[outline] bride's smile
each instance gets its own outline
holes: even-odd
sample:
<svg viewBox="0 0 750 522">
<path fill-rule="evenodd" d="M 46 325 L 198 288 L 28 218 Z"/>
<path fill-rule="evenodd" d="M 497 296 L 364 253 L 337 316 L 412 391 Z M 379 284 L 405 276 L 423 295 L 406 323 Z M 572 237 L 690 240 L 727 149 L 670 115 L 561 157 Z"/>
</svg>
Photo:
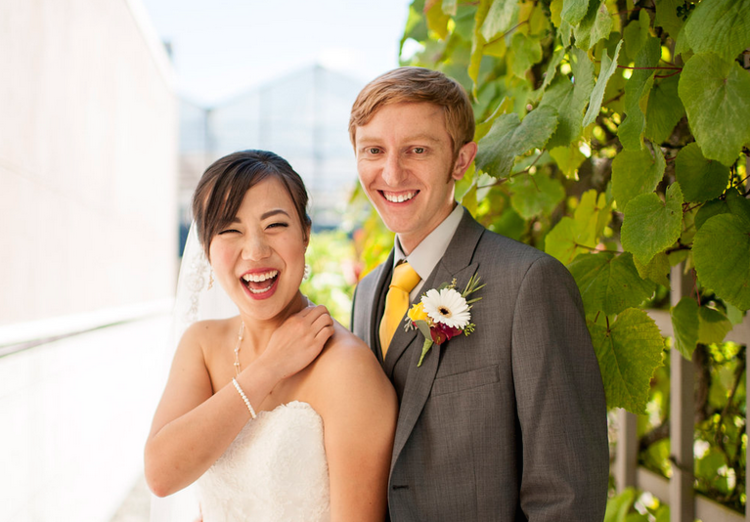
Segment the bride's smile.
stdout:
<svg viewBox="0 0 750 522">
<path fill-rule="evenodd" d="M 298 288 L 304 273 L 305 252 L 308 242 L 308 231 L 304 229 L 288 190 L 277 177 L 268 177 L 248 189 L 234 219 L 220 230 L 212 239 L 209 247 L 211 264 L 217 280 L 238 305 L 246 318 L 263 321 L 281 319 L 294 312 Z"/>
</svg>

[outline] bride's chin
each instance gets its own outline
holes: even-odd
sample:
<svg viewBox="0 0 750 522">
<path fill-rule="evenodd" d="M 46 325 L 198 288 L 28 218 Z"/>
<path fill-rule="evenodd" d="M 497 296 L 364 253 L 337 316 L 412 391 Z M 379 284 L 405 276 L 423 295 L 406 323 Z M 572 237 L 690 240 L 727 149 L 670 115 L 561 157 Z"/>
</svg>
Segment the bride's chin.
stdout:
<svg viewBox="0 0 750 522">
<path fill-rule="evenodd" d="M 282 321 L 291 315 L 300 311 L 308 306 L 308 300 L 301 292 L 297 286 L 285 300 L 283 296 L 286 292 L 280 287 L 274 290 L 274 294 L 264 299 L 258 299 L 251 296 L 248 288 L 243 288 L 244 299 L 237 303 L 238 307 L 249 320 L 271 321 L 277 319 Z"/>
</svg>

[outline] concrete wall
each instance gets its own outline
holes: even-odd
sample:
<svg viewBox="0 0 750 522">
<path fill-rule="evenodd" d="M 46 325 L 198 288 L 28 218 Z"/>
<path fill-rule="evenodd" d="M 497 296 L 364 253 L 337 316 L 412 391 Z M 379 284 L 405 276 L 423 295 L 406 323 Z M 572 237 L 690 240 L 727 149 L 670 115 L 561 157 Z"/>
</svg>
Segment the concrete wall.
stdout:
<svg viewBox="0 0 750 522">
<path fill-rule="evenodd" d="M 137 0 L 0 0 L 0 311 L 0 520 L 31 522 L 67 520 L 107 522 L 142 472 L 142 450 L 164 379 L 162 355 L 167 346 L 169 301 L 174 291 L 177 254 L 177 220 L 176 191 L 178 112 L 170 62 Z M 50 342 L 44 339 L 113 324 L 123 323 Z"/>
<path fill-rule="evenodd" d="M 141 14 L 143 7 L 135 0 L 2 0 L 0 8 L 0 144 L 0 326 L 154 301 L 171 295 L 174 285 L 176 246 L 176 221 L 177 103 L 171 79 L 171 66 L 151 27 Z"/>
<path fill-rule="evenodd" d="M 169 315 L 104 328 L 53 342 L 0 358 L 0 521 L 17 522 L 108 522 L 143 472 L 143 449 L 165 378 L 164 357 L 169 337 Z"/>
</svg>

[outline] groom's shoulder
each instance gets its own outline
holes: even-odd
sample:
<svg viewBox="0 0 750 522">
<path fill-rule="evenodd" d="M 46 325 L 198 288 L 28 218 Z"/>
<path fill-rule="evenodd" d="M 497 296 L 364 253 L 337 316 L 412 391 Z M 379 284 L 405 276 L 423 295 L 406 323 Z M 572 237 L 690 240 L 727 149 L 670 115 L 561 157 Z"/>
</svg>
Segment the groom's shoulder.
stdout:
<svg viewBox="0 0 750 522">
<path fill-rule="evenodd" d="M 546 260 L 554 264 L 557 260 L 535 247 L 497 233 L 485 228 L 475 251 L 475 259 L 491 264 L 525 266 L 531 265 L 540 260 Z"/>
</svg>

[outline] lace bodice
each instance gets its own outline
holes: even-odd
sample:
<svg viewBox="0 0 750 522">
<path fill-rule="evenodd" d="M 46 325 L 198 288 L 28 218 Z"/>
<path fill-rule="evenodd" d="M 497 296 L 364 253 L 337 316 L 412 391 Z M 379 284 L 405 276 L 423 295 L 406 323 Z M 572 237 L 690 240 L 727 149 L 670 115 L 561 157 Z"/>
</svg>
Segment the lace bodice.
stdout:
<svg viewBox="0 0 750 522">
<path fill-rule="evenodd" d="M 307 403 L 295 401 L 270 411 L 259 413 L 256 419 L 249 421 L 224 453 L 198 481 L 200 500 L 204 522 L 244 522 L 248 521 L 269 522 L 327 522 L 330 518 L 329 477 L 323 435 L 323 422 L 317 412 Z"/>
</svg>

